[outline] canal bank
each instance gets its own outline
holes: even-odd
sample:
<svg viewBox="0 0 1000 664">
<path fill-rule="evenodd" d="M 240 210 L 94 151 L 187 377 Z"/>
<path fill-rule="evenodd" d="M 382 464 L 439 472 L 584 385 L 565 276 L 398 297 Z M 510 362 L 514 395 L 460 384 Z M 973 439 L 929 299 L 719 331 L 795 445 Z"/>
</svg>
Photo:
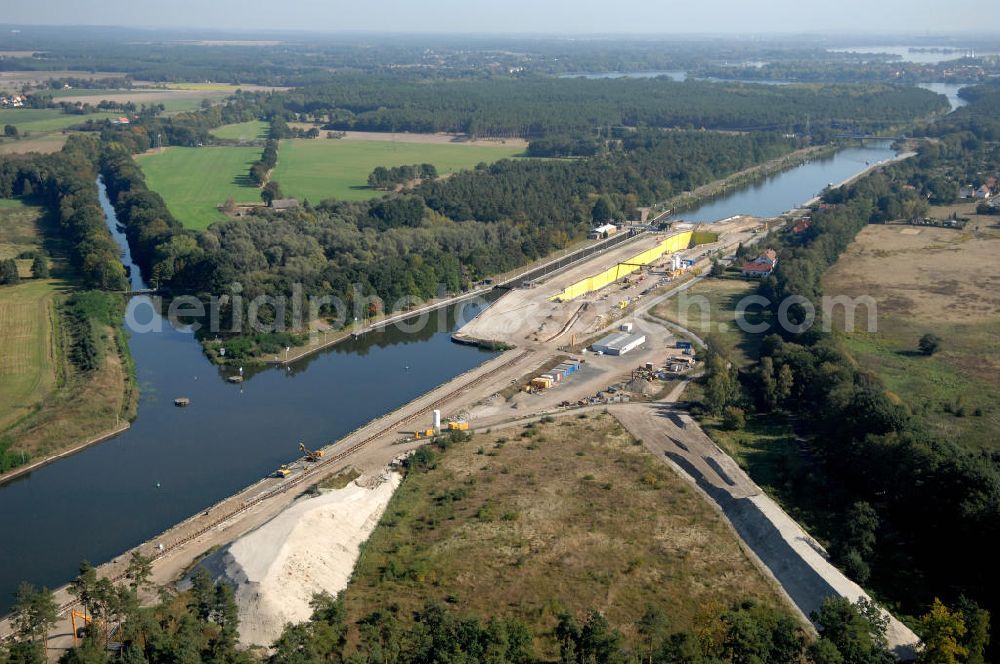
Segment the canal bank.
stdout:
<svg viewBox="0 0 1000 664">
<path fill-rule="evenodd" d="M 422 328 L 405 334 L 394 327 L 372 332 L 281 368 L 265 369 L 243 384 L 226 383 L 222 372 L 207 360 L 192 332 L 161 320 L 163 331 L 130 334 L 129 345 L 136 364 L 140 395 L 138 414 L 129 431 L 0 485 L 0 504 L 6 532 L 24 534 L 6 537 L 0 549 L 0 614 L 9 610 L 17 585 L 23 581 L 55 588 L 73 577 L 81 560 L 104 562 L 246 487 L 300 456 L 298 442 L 318 448 L 409 402 L 497 354 L 451 343 L 450 334 L 463 319 L 475 315 L 476 307 L 448 307 Z M 122 248 L 125 265 L 132 265 L 127 245 L 102 188 L 100 198 L 112 232 Z M 158 317 L 147 298 L 137 296 L 129 305 L 141 325 Z M 130 274 L 134 290 L 145 287 L 135 266 Z M 181 395 L 191 399 L 189 408 L 176 408 L 172 401 Z"/>
</svg>

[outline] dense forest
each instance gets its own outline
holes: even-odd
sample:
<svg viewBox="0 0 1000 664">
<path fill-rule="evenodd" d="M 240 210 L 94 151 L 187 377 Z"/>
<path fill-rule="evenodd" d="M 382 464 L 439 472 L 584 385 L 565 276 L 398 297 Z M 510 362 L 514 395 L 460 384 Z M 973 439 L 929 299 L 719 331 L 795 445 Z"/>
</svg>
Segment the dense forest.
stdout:
<svg viewBox="0 0 1000 664">
<path fill-rule="evenodd" d="M 498 77 L 488 80 L 418 80 L 402 75 L 362 76 L 345 74 L 336 77 L 332 82 L 282 94 L 286 110 L 325 121 L 328 129 L 376 131 L 455 132 L 476 136 L 529 138 L 554 135 L 590 136 L 596 128 L 624 126 L 677 127 L 817 133 L 832 130 L 864 131 L 901 124 L 949 107 L 942 97 L 918 88 L 879 85 L 861 86 L 761 86 L 690 81 L 679 83 L 664 79 L 601 79 L 526 77 Z"/>
<path fill-rule="evenodd" d="M 911 613 L 937 598 L 965 608 L 970 631 L 988 632 L 989 614 L 997 615 L 999 590 L 992 549 L 982 544 L 1000 539 L 1000 458 L 996 453 L 972 452 L 931 434 L 924 421 L 888 392 L 878 376 L 856 363 L 836 337 L 814 326 L 800 334 L 785 330 L 764 338 L 757 365 L 738 372 L 714 351 L 706 386 L 706 407 L 719 414 L 732 407 L 760 413 L 787 413 L 795 420 L 798 433 L 808 436 L 815 463 L 788 470 L 787 485 L 796 508 L 830 526 L 833 559 L 850 576 Z M 918 214 L 928 200 L 956 194 L 958 178 L 967 174 L 1000 170 L 1000 151 L 986 140 L 996 129 L 996 110 L 990 90 L 978 90 L 976 106 L 930 128 L 940 140 L 922 145 L 918 157 L 826 195 L 807 232 L 781 237 L 779 267 L 760 284 L 760 293 L 776 304 L 789 296 L 805 297 L 820 311 L 821 277 L 865 225 Z M 796 304 L 789 313 L 793 323 L 804 321 L 806 312 Z"/>
<path fill-rule="evenodd" d="M 406 298 L 425 299 L 469 287 L 476 280 L 523 265 L 585 236 L 591 226 L 592 210 L 597 200 L 609 201 L 615 217 L 634 215 L 636 206 L 646 205 L 792 150 L 798 143 L 774 134 L 733 135 L 710 132 L 647 132 L 632 132 L 598 156 L 583 160 L 507 161 L 420 185 L 405 193 L 359 203 L 328 201 L 279 214 L 263 212 L 251 218 L 217 223 L 201 234 L 183 229 L 170 214 L 159 195 L 147 189 L 141 171 L 122 142 L 108 142 L 101 157 L 101 169 L 120 220 L 125 225 L 135 258 L 153 284 L 194 293 L 223 293 L 233 282 L 241 282 L 245 296 L 289 294 L 293 283 L 301 283 L 306 295 L 335 295 L 350 308 L 364 297 L 376 295 L 390 308 Z M 134 136 L 140 127 L 105 136 Z M 240 353 L 231 343 L 229 353 Z"/>
</svg>

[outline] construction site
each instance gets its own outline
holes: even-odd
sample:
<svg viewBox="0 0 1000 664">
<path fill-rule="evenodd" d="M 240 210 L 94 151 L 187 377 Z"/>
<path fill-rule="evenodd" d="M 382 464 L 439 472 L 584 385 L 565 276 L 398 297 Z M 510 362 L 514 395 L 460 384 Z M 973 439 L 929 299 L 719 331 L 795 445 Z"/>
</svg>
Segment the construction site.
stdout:
<svg viewBox="0 0 1000 664">
<path fill-rule="evenodd" d="M 634 435 L 700 489 L 724 513 L 738 533 L 756 533 L 743 539 L 762 569 L 777 580 L 803 618 L 834 588 L 856 595 L 862 592 L 812 548 L 792 544 L 802 537 L 801 529 L 775 505 L 748 511 L 745 499 L 765 500 L 760 491 L 686 416 L 680 420 L 672 409 L 690 379 L 701 373 L 695 349 L 702 343 L 695 335 L 650 316 L 650 308 L 704 277 L 713 259 L 727 260 L 739 244 L 750 245 L 763 236 L 768 222 L 746 216 L 708 225 L 678 224 L 665 233 L 643 232 L 609 250 L 505 291 L 494 304 L 454 334 L 456 342 L 501 345 L 509 350 L 319 450 L 298 443 L 301 458 L 135 548 L 153 559 L 153 582 L 164 585 L 175 583 L 205 552 L 225 547 L 215 571 L 234 583 L 244 626 L 243 642 L 268 645 L 286 621 L 304 619 L 312 592 L 337 592 L 345 587 L 365 537 L 373 528 L 399 479 L 391 472 L 405 456 L 429 440 L 449 432 L 473 432 L 593 408 L 609 409 Z M 48 641 L 54 657 L 72 645 L 74 600 L 65 587 L 55 593 L 65 618 Z M 303 498 L 308 489 L 350 466 L 360 475 L 348 489 L 322 498 Z M 98 569 L 103 577 L 121 579 L 128 559 L 128 551 Z M 911 632 L 893 622 L 893 645 L 902 647 L 917 641 Z M 309 525 L 340 519 L 334 530 L 310 532 Z M 275 598 L 287 588 L 294 589 L 287 602 Z M 773 554 L 778 545 L 797 562 Z M 7 621 L 0 623 L 0 636 L 11 632 Z"/>
</svg>

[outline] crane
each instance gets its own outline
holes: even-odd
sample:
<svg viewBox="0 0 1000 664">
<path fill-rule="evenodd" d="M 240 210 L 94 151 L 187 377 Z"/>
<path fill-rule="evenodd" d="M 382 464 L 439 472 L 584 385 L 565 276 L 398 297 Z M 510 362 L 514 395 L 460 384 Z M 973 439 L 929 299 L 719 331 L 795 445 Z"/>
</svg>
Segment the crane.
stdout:
<svg viewBox="0 0 1000 664">
<path fill-rule="evenodd" d="M 306 460 L 312 462 L 316 462 L 320 460 L 323 456 L 323 450 L 318 450 L 314 451 L 309 449 L 305 446 L 304 442 L 299 442 L 299 450 L 305 454 Z"/>
</svg>

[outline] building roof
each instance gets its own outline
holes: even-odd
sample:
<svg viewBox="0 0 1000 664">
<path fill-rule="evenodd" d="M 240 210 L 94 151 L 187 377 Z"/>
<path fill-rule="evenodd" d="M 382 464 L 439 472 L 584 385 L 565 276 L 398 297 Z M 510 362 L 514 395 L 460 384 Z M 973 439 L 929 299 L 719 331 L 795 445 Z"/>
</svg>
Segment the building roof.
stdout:
<svg viewBox="0 0 1000 664">
<path fill-rule="evenodd" d="M 753 262 L 743 263 L 742 270 L 748 272 L 752 272 L 769 273 L 773 270 L 773 266 L 767 263 Z"/>
<path fill-rule="evenodd" d="M 641 342 L 645 342 L 645 335 L 618 331 L 612 333 L 592 345 L 596 348 L 602 347 L 612 349 L 621 349 L 637 341 Z"/>
<path fill-rule="evenodd" d="M 276 199 L 272 200 L 271 204 L 271 208 L 276 209 L 288 209 L 298 207 L 299 203 L 296 198 L 285 198 L 281 199 Z"/>
</svg>

